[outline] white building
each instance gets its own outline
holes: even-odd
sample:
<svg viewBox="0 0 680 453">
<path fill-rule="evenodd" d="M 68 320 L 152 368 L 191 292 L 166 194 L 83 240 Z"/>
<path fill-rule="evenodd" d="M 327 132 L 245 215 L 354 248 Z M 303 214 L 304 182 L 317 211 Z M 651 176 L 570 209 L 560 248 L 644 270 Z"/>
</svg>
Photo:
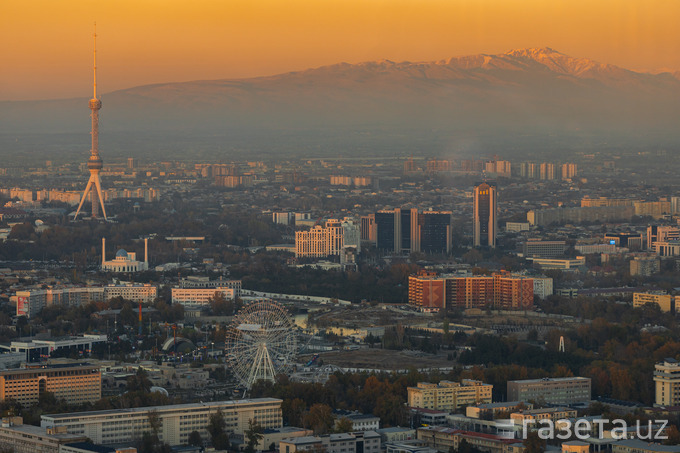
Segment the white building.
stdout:
<svg viewBox="0 0 680 453">
<path fill-rule="evenodd" d="M 119 249 L 114 260 L 106 261 L 105 256 L 105 238 L 102 238 L 102 270 L 110 272 L 137 272 L 149 269 L 148 268 L 148 238 L 144 239 L 145 252 L 144 261 L 137 261 L 136 254 L 135 252 L 128 252 L 123 249 Z"/>
<path fill-rule="evenodd" d="M 117 297 L 122 297 L 123 299 L 145 303 L 152 303 L 158 296 L 158 288 L 150 284 L 126 284 L 124 285 L 109 285 L 104 288 L 104 300 L 108 300 Z"/>
<path fill-rule="evenodd" d="M 103 302 L 118 296 L 128 300 L 149 303 L 153 302 L 157 297 L 158 287 L 148 284 L 123 284 L 121 285 L 109 285 L 105 287 L 70 287 L 35 289 L 17 291 L 16 315 L 30 318 L 38 314 L 44 307 L 53 305 L 76 306 L 82 306 L 92 302 Z"/>
<path fill-rule="evenodd" d="M 242 280 L 229 280 L 221 278 L 215 280 L 211 280 L 206 276 L 189 276 L 180 280 L 180 288 L 224 288 L 235 289 L 235 297 L 240 297 L 242 288 Z"/>
<path fill-rule="evenodd" d="M 210 300 L 215 297 L 216 293 L 221 293 L 225 299 L 232 300 L 236 299 L 236 292 L 235 288 L 220 287 L 216 288 L 172 288 L 171 290 L 172 304 L 178 303 L 187 306 L 209 306 Z"/>
<path fill-rule="evenodd" d="M 206 441 L 210 437 L 206 429 L 211 415 L 215 414 L 219 409 L 224 415 L 226 432 L 242 436 L 248 428 L 249 422 L 256 420 L 260 426 L 266 429 L 282 427 L 282 415 L 281 406 L 282 400 L 273 398 L 259 398 L 243 400 L 210 402 L 96 411 L 41 415 L 41 427 L 47 428 L 56 427 L 66 427 L 68 433 L 87 436 L 93 443 L 107 445 L 129 443 L 141 438 L 144 432 L 151 432 L 150 415 L 157 415 L 161 425 L 158 434 L 159 440 L 172 446 L 187 445 L 190 432 L 197 431 Z"/>
<path fill-rule="evenodd" d="M 553 294 L 553 279 L 546 277 L 532 277 L 534 286 L 534 295 L 540 297 L 538 298 L 544 299 L 548 296 Z"/>
</svg>

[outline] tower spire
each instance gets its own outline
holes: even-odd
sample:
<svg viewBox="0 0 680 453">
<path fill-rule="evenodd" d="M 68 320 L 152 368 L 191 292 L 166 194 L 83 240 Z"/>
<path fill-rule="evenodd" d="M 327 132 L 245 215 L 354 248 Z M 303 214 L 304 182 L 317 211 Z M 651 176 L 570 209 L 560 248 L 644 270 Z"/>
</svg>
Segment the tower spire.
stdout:
<svg viewBox="0 0 680 453">
<path fill-rule="evenodd" d="M 93 37 L 94 43 L 93 58 L 94 56 L 93 63 L 93 73 L 94 77 L 93 90 L 93 99 L 97 99 L 96 90 L 96 38 L 97 37 L 96 30 L 96 21 L 94 24 L 94 32 Z"/>
</svg>

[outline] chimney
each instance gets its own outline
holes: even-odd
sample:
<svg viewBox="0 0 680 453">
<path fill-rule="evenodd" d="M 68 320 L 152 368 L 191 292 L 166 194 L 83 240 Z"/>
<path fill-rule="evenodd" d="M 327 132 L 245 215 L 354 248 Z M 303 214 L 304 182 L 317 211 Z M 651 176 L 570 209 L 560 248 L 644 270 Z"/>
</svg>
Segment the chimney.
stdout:
<svg viewBox="0 0 680 453">
<path fill-rule="evenodd" d="M 148 268 L 148 238 L 145 238 L 144 241 L 145 248 L 145 252 L 144 269 L 147 270 Z"/>
<path fill-rule="evenodd" d="M 105 239 L 103 236 L 102 241 L 102 268 L 104 268 L 105 258 Z"/>
</svg>

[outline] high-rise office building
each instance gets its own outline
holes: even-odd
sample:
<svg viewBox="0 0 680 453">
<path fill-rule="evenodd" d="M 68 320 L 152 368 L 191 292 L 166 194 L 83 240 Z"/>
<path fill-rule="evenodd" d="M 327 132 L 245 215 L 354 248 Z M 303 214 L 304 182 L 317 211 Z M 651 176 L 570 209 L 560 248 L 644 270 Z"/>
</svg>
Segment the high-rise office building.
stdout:
<svg viewBox="0 0 680 453">
<path fill-rule="evenodd" d="M 474 189 L 473 224 L 473 246 L 482 246 L 495 247 L 496 243 L 497 223 L 497 191 L 495 183 L 483 183 L 476 185 Z"/>
<path fill-rule="evenodd" d="M 573 163 L 566 163 L 561 165 L 561 179 L 565 180 L 574 178 L 577 176 L 578 172 L 577 168 L 577 164 Z"/>
<path fill-rule="evenodd" d="M 377 248 L 381 250 L 399 253 L 421 252 L 428 253 L 448 253 L 451 249 L 451 211 L 426 211 L 419 213 L 417 209 L 402 209 L 398 208 L 393 210 L 386 210 L 375 213 L 374 218 Z"/>
</svg>

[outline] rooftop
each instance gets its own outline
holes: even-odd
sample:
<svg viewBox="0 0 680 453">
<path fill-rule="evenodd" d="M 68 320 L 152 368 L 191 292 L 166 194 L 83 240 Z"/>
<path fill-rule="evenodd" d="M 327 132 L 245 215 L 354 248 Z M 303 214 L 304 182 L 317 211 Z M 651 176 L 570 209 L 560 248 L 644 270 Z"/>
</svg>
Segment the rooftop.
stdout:
<svg viewBox="0 0 680 453">
<path fill-rule="evenodd" d="M 95 417 L 110 414 L 116 414 L 125 413 L 132 414 L 141 413 L 145 414 L 151 411 L 156 410 L 160 412 L 164 412 L 176 410 L 186 410 L 203 407 L 208 408 L 229 405 L 235 406 L 247 404 L 265 403 L 282 402 L 282 400 L 274 398 L 258 398 L 251 399 L 228 401 L 221 401 L 181 404 L 161 406 L 151 406 L 145 407 L 91 411 L 76 412 L 57 414 L 47 414 L 40 416 L 44 419 L 52 419 L 52 420 L 82 417 Z"/>
</svg>

